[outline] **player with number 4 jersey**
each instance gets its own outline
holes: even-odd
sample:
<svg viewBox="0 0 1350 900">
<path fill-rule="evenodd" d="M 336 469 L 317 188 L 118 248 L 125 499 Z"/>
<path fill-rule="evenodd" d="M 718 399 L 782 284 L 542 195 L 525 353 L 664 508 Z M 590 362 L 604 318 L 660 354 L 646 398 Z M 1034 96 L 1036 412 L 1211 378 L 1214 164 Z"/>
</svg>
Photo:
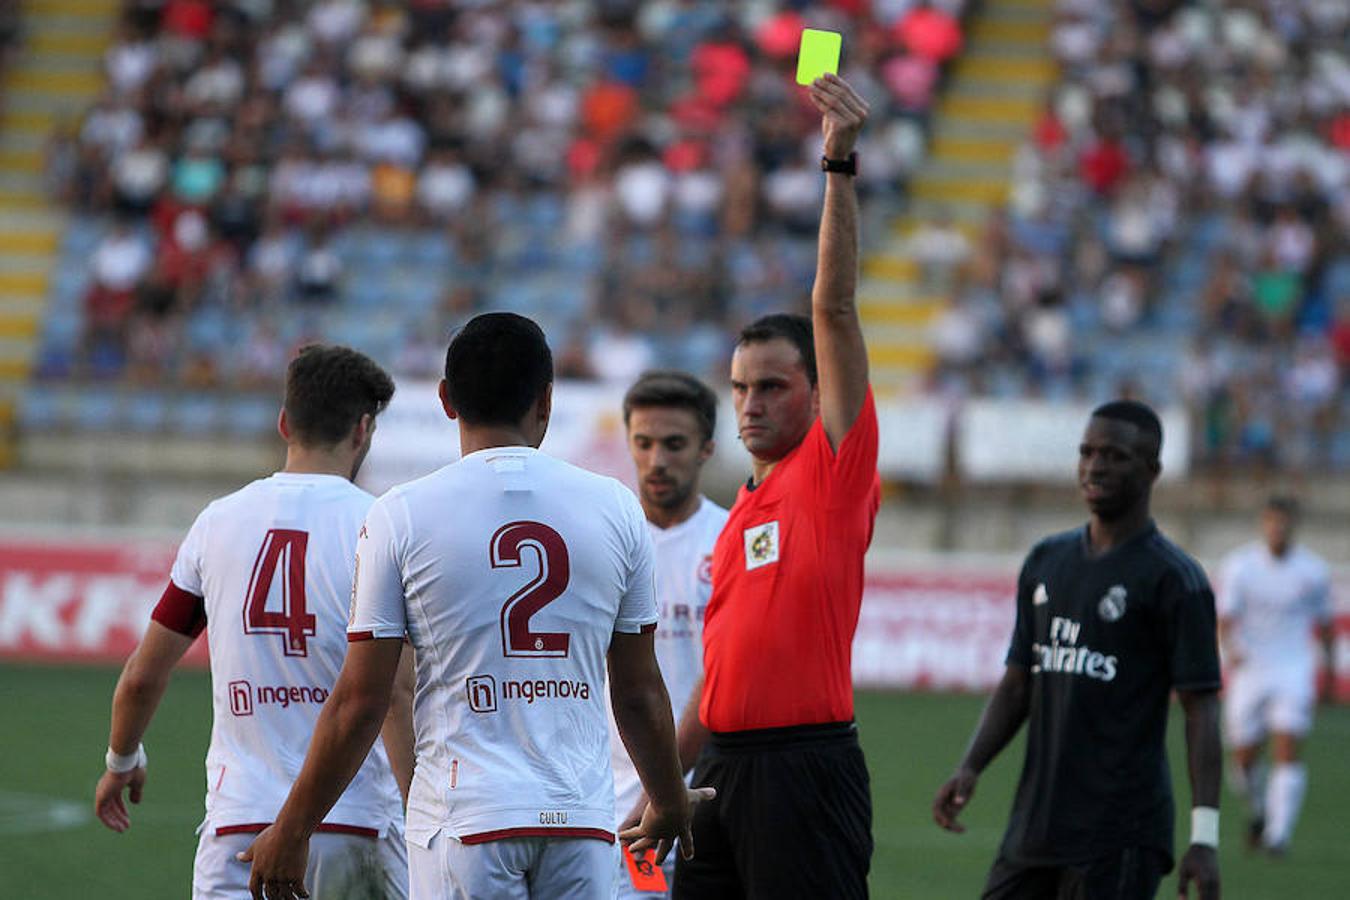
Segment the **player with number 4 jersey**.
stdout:
<svg viewBox="0 0 1350 900">
<path fill-rule="evenodd" d="M 469 846 L 505 837 L 576 837 L 614 843 L 614 801 L 603 693 L 606 655 L 613 634 L 652 632 L 656 623 L 651 541 L 635 498 L 619 482 L 590 473 L 528 447 L 499 447 L 478 451 L 426 478 L 395 488 L 374 504 L 358 545 L 359 562 L 349 641 L 398 637 L 407 630 L 418 656 L 417 766 L 410 798 L 408 838 L 425 847 L 441 832 Z M 471 516 L 446 516 L 454 508 L 473 511 Z"/>
<path fill-rule="evenodd" d="M 135 803 L 145 774 L 140 740 L 174 664 L 204 629 L 209 643 L 213 691 L 213 726 L 206 764 L 206 814 L 193 873 L 194 898 L 247 898 L 247 868 L 234 858 L 274 819 L 298 773 L 321 708 L 336 682 L 346 649 L 345 628 L 358 532 L 374 498 L 350 482 L 369 446 L 375 417 L 393 395 L 393 382 L 370 359 L 343 347 L 310 347 L 303 350 L 288 371 L 286 402 L 278 428 L 289 444 L 286 469 L 213 502 L 198 516 L 180 547 L 164 595 L 154 610 L 147 635 L 125 669 L 115 697 L 107 774 L 99 787 L 97 806 L 102 821 L 119 832 L 131 824 L 121 803 L 121 788 L 129 785 Z M 406 897 L 407 879 L 400 793 L 383 743 L 375 744 L 337 804 L 318 827 L 321 836 L 309 863 L 317 897 Z M 411 759 L 410 713 L 405 702 L 387 730 L 396 759 Z"/>
</svg>

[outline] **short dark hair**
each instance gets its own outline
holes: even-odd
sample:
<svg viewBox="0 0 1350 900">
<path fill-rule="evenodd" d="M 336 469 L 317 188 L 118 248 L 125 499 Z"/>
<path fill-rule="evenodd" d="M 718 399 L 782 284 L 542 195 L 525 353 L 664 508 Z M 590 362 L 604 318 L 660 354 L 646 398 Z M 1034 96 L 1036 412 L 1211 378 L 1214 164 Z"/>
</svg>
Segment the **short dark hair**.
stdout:
<svg viewBox="0 0 1350 900">
<path fill-rule="evenodd" d="M 1301 511 L 1301 505 L 1298 499 L 1291 494 L 1272 494 L 1265 503 L 1265 510 L 1280 513 L 1292 519 L 1297 518 Z"/>
<path fill-rule="evenodd" d="M 513 313 L 494 312 L 476 315 L 452 338 L 447 351 L 444 372 L 450 403 L 465 423 L 473 425 L 517 425 L 553 381 L 553 357 L 544 334 L 533 320 Z"/>
<path fill-rule="evenodd" d="M 785 339 L 795 346 L 800 353 L 810 385 L 814 387 L 817 383 L 817 370 L 814 345 L 812 320 L 805 316 L 781 313 L 764 316 L 742 329 L 736 342 L 737 347 L 755 343 L 761 343 L 776 339 Z"/>
<path fill-rule="evenodd" d="M 388 404 L 395 391 L 395 385 L 390 376 L 368 356 L 346 346 L 311 344 L 301 348 L 287 368 L 284 405 L 289 427 L 301 444 L 308 446 L 331 446 L 346 438 L 364 415 L 378 415 Z"/>
<path fill-rule="evenodd" d="M 1161 451 L 1163 440 L 1163 431 L 1161 421 L 1155 411 L 1146 404 L 1135 400 L 1116 400 L 1098 406 L 1091 414 L 1091 418 L 1101 418 L 1125 422 L 1136 426 L 1143 435 L 1149 439 L 1152 454 L 1155 458 Z"/>
<path fill-rule="evenodd" d="M 706 385 L 693 375 L 678 370 L 652 370 L 643 373 L 626 393 L 623 402 L 623 422 L 627 426 L 633 409 L 660 407 L 687 409 L 697 418 L 705 442 L 713 438 L 716 425 L 717 397 Z"/>
</svg>

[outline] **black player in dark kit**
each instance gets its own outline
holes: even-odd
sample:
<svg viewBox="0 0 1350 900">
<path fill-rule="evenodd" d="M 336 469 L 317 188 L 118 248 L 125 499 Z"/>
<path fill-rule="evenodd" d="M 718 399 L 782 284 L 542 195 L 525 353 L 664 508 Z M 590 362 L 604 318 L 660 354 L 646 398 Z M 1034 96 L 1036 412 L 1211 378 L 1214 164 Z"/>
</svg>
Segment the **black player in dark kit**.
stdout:
<svg viewBox="0 0 1350 900">
<path fill-rule="evenodd" d="M 1018 580 L 1016 622 L 1004 674 L 954 775 L 936 794 L 932 815 L 941 827 L 960 833 L 957 817 L 971 799 L 980 773 L 1028 721 L 1026 757 L 1005 837 L 982 894 L 988 900 L 1141 900 L 1154 897 L 1162 877 L 1172 868 L 1174 808 L 1165 739 L 1170 692 L 1175 689 L 1183 707 L 1193 808 L 1191 843 L 1180 864 L 1179 893 L 1186 897 L 1193 881 L 1202 900 L 1218 900 L 1220 893 L 1217 857 L 1218 807 L 1222 761 L 1218 699 L 1220 684 L 1214 597 L 1202 567 L 1160 534 L 1150 515 L 1150 491 L 1161 470 L 1162 424 L 1145 404 L 1120 400 L 1095 409 L 1082 439 L 1078 468 L 1079 488 L 1092 516 L 1086 527 L 1042 540 L 1027 557 Z"/>
</svg>

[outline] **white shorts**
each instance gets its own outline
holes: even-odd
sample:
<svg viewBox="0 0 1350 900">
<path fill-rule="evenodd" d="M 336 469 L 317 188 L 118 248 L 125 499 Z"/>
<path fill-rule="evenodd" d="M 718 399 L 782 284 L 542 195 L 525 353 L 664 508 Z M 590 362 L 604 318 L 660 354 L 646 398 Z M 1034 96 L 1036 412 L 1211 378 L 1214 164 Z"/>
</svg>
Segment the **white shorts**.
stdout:
<svg viewBox="0 0 1350 900">
<path fill-rule="evenodd" d="M 384 838 L 321 832 L 313 835 L 310 842 L 305 884 L 313 900 L 408 900 L 408 870 L 406 846 L 401 829 L 391 827 Z M 248 888 L 250 865 L 234 858 L 251 845 L 257 834 L 216 835 L 209 827 L 202 831 L 193 869 L 193 900 L 252 900 Z"/>
<path fill-rule="evenodd" d="M 612 900 L 617 894 L 617 845 L 591 838 L 508 838 L 469 846 L 442 833 L 437 833 L 425 848 L 414 842 L 408 843 L 411 900 L 548 900 L 559 897 L 571 900 Z"/>
<path fill-rule="evenodd" d="M 1259 744 L 1271 732 L 1301 736 L 1310 731 L 1316 698 L 1314 677 L 1302 669 L 1264 670 L 1244 666 L 1231 675 L 1225 690 L 1224 715 L 1226 735 L 1230 746 L 1243 747 Z"/>
</svg>

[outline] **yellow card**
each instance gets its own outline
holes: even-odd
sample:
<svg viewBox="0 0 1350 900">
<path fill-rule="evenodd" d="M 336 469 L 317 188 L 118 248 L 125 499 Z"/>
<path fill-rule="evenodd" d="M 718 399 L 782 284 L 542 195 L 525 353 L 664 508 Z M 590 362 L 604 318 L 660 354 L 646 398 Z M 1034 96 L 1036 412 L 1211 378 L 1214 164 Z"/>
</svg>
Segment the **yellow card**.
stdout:
<svg viewBox="0 0 1350 900">
<path fill-rule="evenodd" d="M 841 55 L 842 36 L 836 32 L 812 29 L 803 29 L 801 40 L 796 78 L 797 84 L 808 85 L 826 73 L 837 74 Z"/>
</svg>

